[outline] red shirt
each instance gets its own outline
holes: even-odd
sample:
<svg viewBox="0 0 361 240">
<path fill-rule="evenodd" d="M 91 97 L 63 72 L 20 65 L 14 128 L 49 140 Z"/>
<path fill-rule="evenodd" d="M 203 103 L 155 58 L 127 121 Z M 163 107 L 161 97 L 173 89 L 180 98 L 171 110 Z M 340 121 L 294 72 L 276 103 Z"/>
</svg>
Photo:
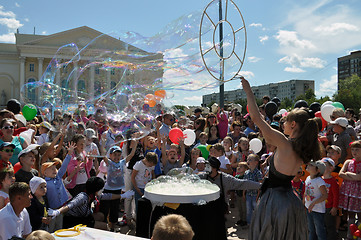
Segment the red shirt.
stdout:
<svg viewBox="0 0 361 240">
<path fill-rule="evenodd" d="M 332 177 L 328 179 L 324 179 L 324 180 L 326 184 L 328 194 L 328 198 L 326 201 L 326 208 L 331 208 L 333 207 L 338 208 L 339 194 L 339 186 L 336 179 L 333 177 Z"/>
</svg>

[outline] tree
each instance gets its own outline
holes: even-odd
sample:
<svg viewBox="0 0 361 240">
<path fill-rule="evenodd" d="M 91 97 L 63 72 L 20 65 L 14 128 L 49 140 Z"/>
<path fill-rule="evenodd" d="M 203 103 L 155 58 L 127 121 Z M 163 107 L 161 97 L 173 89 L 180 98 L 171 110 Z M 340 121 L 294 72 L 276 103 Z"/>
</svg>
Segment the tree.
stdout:
<svg viewBox="0 0 361 240">
<path fill-rule="evenodd" d="M 286 97 L 287 98 L 284 98 L 281 102 L 281 106 L 280 104 L 279 109 L 284 109 L 288 110 L 292 109 L 294 104 L 293 101 Z"/>
<path fill-rule="evenodd" d="M 356 75 L 352 75 L 351 77 L 344 79 L 339 82 L 339 89 L 337 92 L 334 96 L 334 101 L 341 102 L 345 107 L 346 108 L 352 108 L 357 112 L 360 107 L 361 101 L 360 103 L 361 97 L 361 78 Z"/>
</svg>

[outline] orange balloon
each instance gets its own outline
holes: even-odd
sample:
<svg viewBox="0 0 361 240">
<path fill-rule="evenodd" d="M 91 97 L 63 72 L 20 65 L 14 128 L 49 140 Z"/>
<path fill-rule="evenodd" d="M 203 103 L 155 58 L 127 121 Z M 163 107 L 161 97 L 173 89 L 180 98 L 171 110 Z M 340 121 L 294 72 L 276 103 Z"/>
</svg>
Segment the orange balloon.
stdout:
<svg viewBox="0 0 361 240">
<path fill-rule="evenodd" d="M 154 95 L 159 97 L 163 99 L 163 97 L 164 99 L 166 95 L 166 91 L 164 90 L 159 90 L 155 91 Z"/>
<path fill-rule="evenodd" d="M 155 96 L 151 94 L 147 94 L 145 97 L 144 102 L 150 106 L 148 107 L 154 107 L 156 104 L 156 100 Z"/>
</svg>

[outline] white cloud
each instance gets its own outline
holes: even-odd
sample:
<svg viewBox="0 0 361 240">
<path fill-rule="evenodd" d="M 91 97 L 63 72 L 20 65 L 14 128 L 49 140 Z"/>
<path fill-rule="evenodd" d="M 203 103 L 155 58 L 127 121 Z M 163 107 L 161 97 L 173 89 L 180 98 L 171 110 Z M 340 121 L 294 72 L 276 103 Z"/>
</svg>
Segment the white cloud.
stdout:
<svg viewBox="0 0 361 240">
<path fill-rule="evenodd" d="M 27 18 L 25 18 L 24 21 L 29 22 L 29 19 Z"/>
<path fill-rule="evenodd" d="M 0 16 L 6 17 L 15 18 L 16 15 L 11 11 L 4 11 L 4 7 L 0 5 Z"/>
<path fill-rule="evenodd" d="M 322 25 L 315 28 L 314 31 L 324 35 L 334 36 L 348 31 L 351 32 L 360 30 L 359 27 L 356 26 L 351 24 L 345 23 L 333 23 L 330 25 Z"/>
<path fill-rule="evenodd" d="M 299 73 L 305 72 L 306 71 L 302 69 L 297 67 L 287 67 L 283 70 L 286 72 Z"/>
<path fill-rule="evenodd" d="M 311 41 L 307 40 L 300 40 L 296 31 L 293 31 L 279 30 L 276 36 L 275 37 L 279 42 L 280 46 L 286 48 L 292 48 L 301 50 L 310 49 L 314 49 L 315 47 Z"/>
<path fill-rule="evenodd" d="M 269 40 L 269 36 L 265 35 L 266 36 L 260 36 L 259 38 L 261 43 L 264 44 L 265 41 Z"/>
<path fill-rule="evenodd" d="M 15 34 L 13 33 L 10 33 L 6 34 L 0 35 L 0 42 L 14 43 L 15 41 Z"/>
<path fill-rule="evenodd" d="M 18 28 L 24 25 L 19 22 L 21 21 L 19 21 L 14 18 L 0 18 L 0 25 L 2 25 L 6 26 L 9 30 L 10 31 L 16 30 Z"/>
<path fill-rule="evenodd" d="M 326 96 L 332 96 L 337 90 L 337 74 L 333 75 L 332 75 L 330 79 L 324 79 L 320 84 L 318 88 L 318 90 L 316 90 L 316 95 L 317 97 Z"/>
<path fill-rule="evenodd" d="M 262 24 L 260 23 L 252 23 L 248 26 L 251 27 L 262 27 Z"/>
<path fill-rule="evenodd" d="M 296 69 L 299 68 L 323 68 L 325 65 L 326 63 L 327 62 L 319 58 L 315 58 L 303 57 L 296 54 L 291 55 L 293 56 L 286 56 L 280 59 L 278 63 L 282 63 L 287 64 L 292 66 L 292 68 L 286 68 L 288 72 L 301 72 L 300 69 Z"/>
<path fill-rule="evenodd" d="M 187 97 L 184 97 L 184 100 L 189 101 L 202 101 L 202 96 L 191 96 Z"/>
<path fill-rule="evenodd" d="M 20 3 L 19 5 L 17 2 L 15 2 L 15 6 L 18 7 L 20 7 Z"/>
<path fill-rule="evenodd" d="M 258 62 L 259 61 L 263 59 L 261 58 L 259 58 L 254 56 L 250 56 L 249 58 L 248 56 L 248 61 L 254 63 Z"/>
<path fill-rule="evenodd" d="M 47 33 L 47 31 L 42 31 L 42 35 L 46 35 Z"/>
</svg>

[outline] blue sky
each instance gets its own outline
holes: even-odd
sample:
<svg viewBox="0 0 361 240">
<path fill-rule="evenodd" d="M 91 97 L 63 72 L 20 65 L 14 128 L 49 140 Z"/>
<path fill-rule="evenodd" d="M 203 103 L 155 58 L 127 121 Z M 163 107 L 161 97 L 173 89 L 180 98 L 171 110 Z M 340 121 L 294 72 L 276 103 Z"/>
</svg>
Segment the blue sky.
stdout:
<svg viewBox="0 0 361 240">
<path fill-rule="evenodd" d="M 235 0 L 240 9 L 246 23 L 248 44 L 245 62 L 240 73 L 251 81 L 251 85 L 257 85 L 294 79 L 310 79 L 315 80 L 316 93 L 317 97 L 334 94 L 337 84 L 337 58 L 355 50 L 361 50 L 361 5 L 359 0 L 347 0 L 343 1 L 321 0 L 288 1 L 276 0 L 272 1 L 266 0 L 244 1 Z M 153 36 L 159 32 L 169 23 L 180 16 L 204 9 L 210 1 L 202 0 L 185 0 L 181 1 L 167 0 L 157 0 L 153 1 L 143 0 L 121 1 L 117 0 L 95 1 L 74 0 L 50 1 L 37 0 L 31 1 L 25 1 L 0 0 L 0 42 L 14 42 L 13 33 L 19 28 L 20 33 L 32 34 L 34 26 L 37 34 L 51 34 L 86 25 L 104 33 L 115 31 L 132 31 L 148 37 Z M 218 87 L 211 89 L 205 89 L 197 91 L 175 91 L 170 102 L 189 105 L 199 105 L 203 94 L 218 92 Z M 238 80 L 225 83 L 225 90 L 232 90 L 241 87 Z M 210 76 L 204 75 L 204 82 Z"/>
</svg>

